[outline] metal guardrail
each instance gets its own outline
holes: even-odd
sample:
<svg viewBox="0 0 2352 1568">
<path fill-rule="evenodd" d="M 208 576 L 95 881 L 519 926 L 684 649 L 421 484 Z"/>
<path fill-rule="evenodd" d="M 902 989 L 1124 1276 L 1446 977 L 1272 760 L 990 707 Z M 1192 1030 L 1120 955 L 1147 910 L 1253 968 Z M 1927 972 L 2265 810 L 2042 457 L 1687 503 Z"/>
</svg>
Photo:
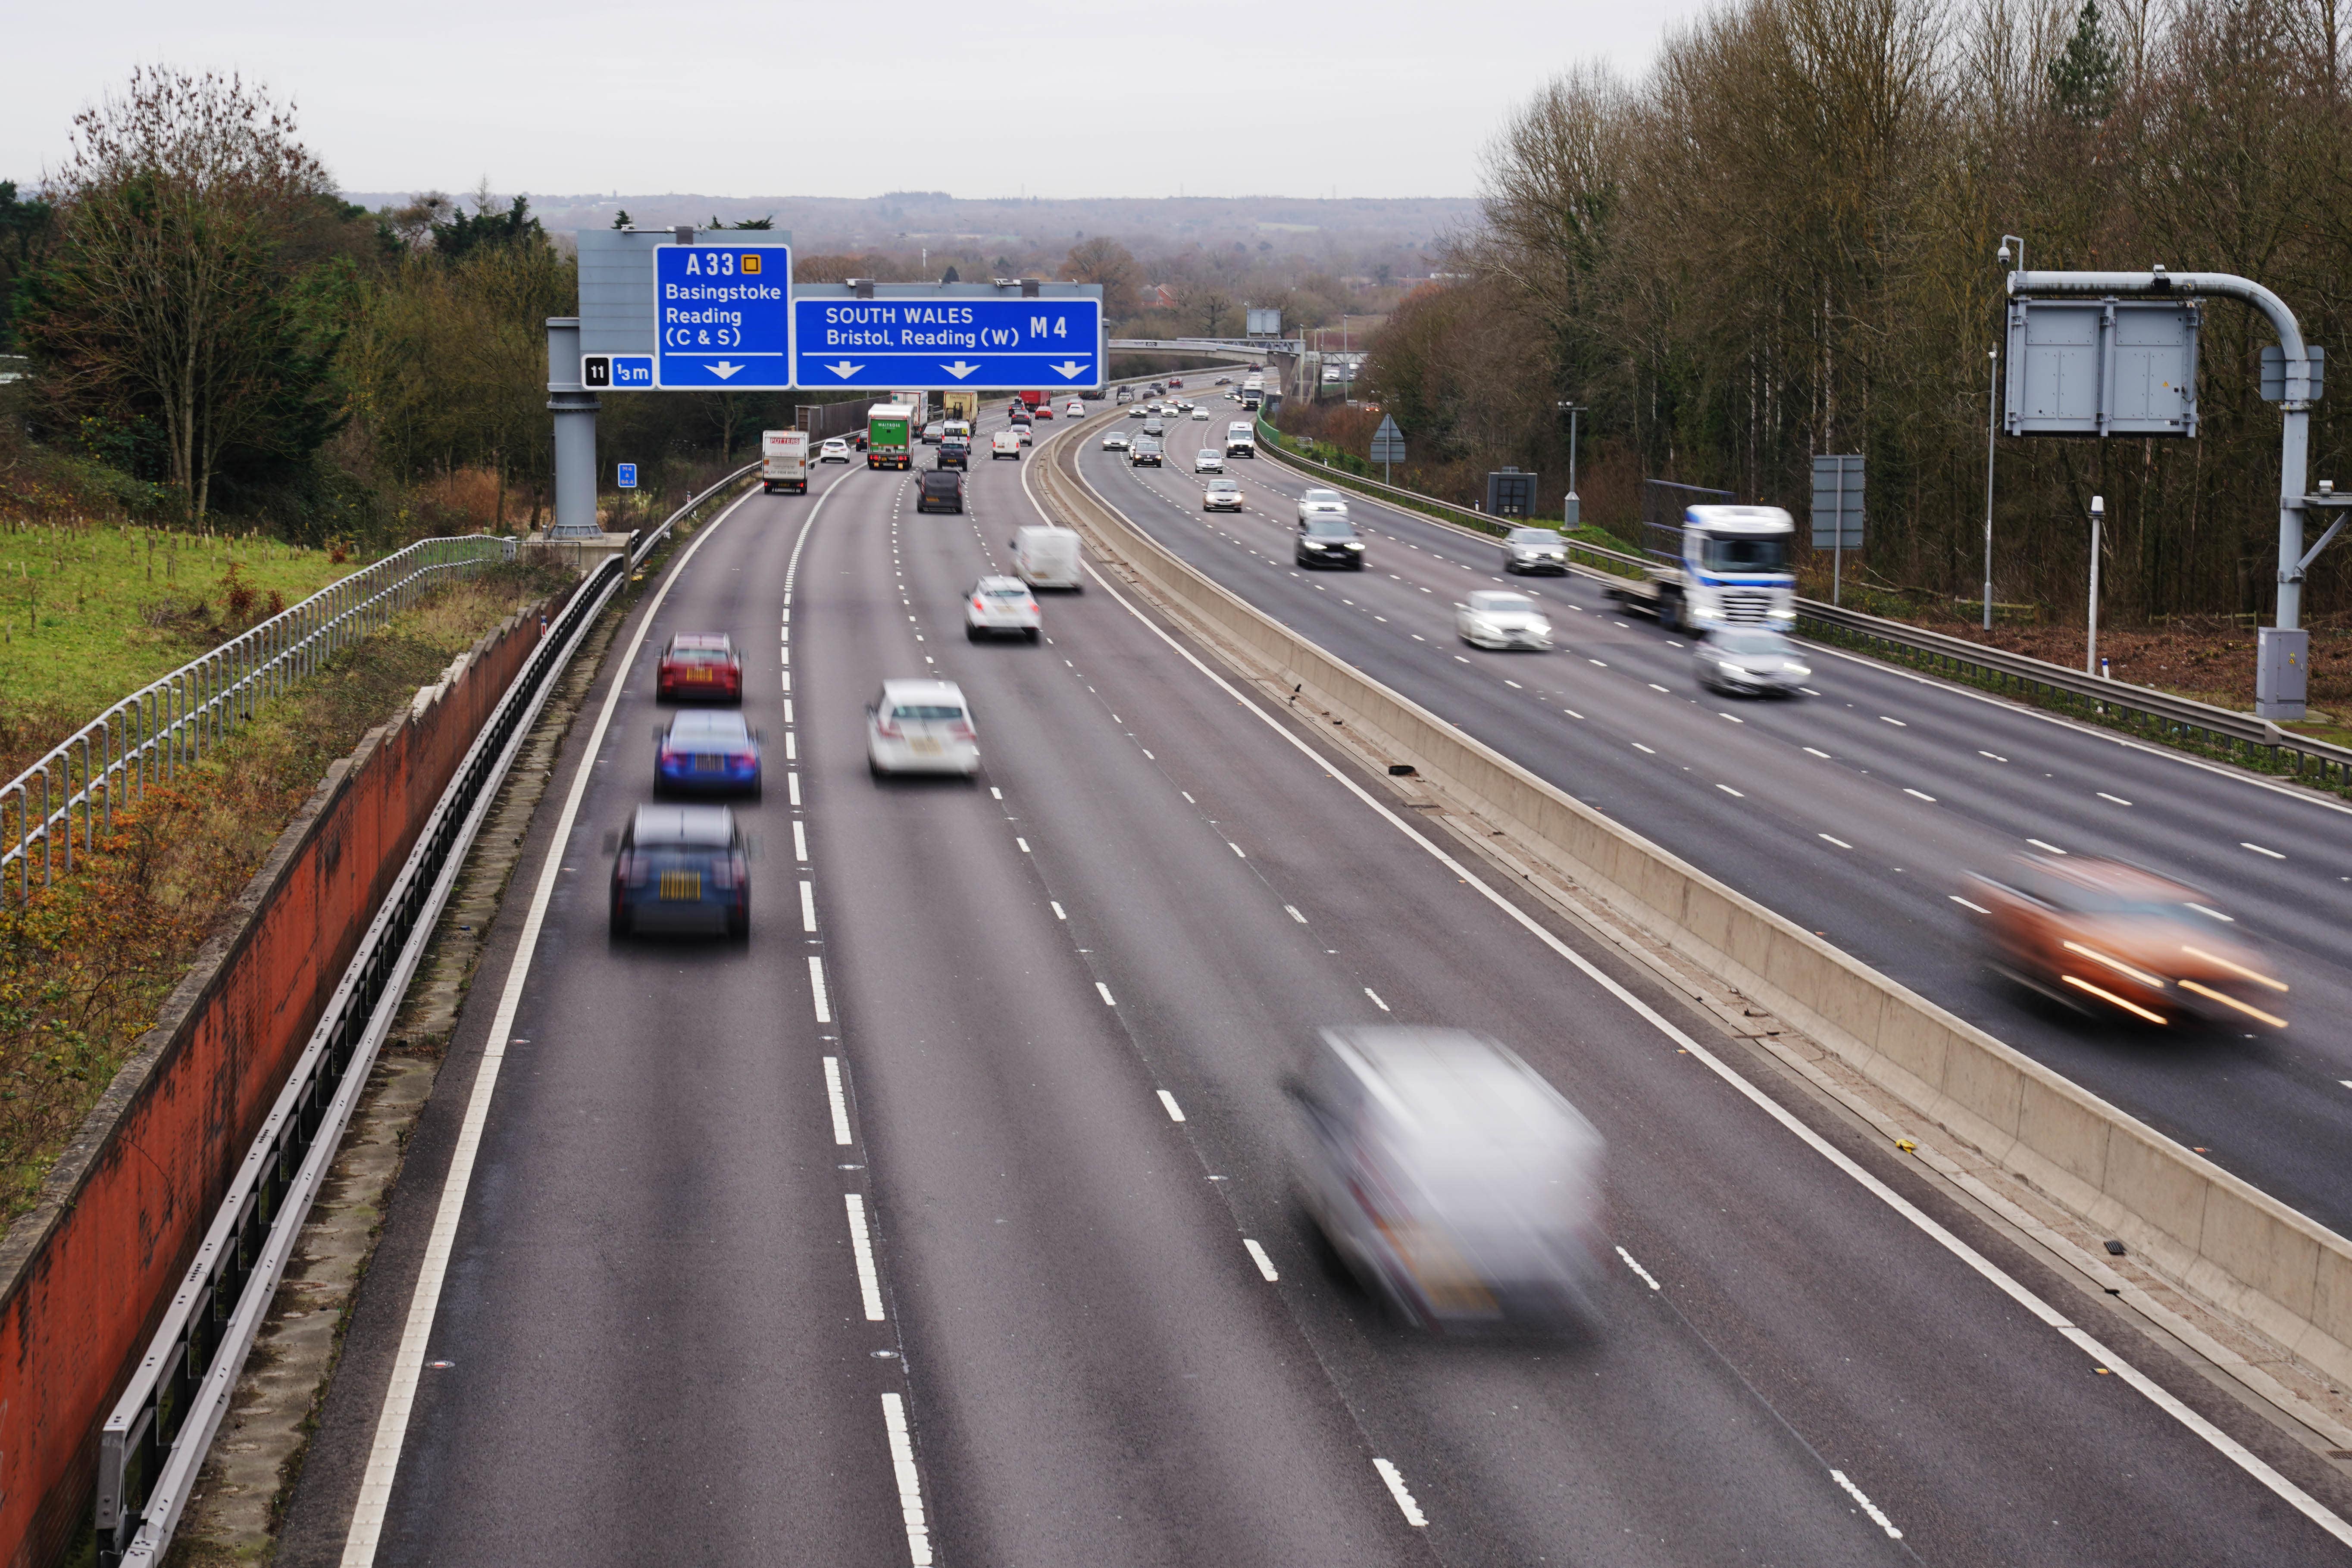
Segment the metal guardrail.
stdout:
<svg viewBox="0 0 2352 1568">
<path fill-rule="evenodd" d="M 2233 757 L 2336 787 L 2352 786 L 2352 749 L 2298 735 L 2256 716 L 2060 666 L 1966 639 L 1800 597 L 1797 602 L 1799 626 L 1822 641 L 1857 645 L 1977 684 L 2020 691 L 2038 703 L 2149 734 L 2152 737 L 2222 751 Z M 1498 536 L 1516 522 L 1355 475 L 1278 446 L 1276 430 L 1260 420 L 1260 449 L 1320 478 L 1488 536 Z M 1569 553 L 1594 575 L 1625 578 L 1642 570 L 1643 558 L 1569 538 Z"/>
<path fill-rule="evenodd" d="M 636 569 L 687 514 L 759 466 L 756 461 L 730 473 L 588 573 L 475 740 L 425 828 L 259 1131 L 129 1385 L 101 1428 L 95 1522 L 100 1563 L 147 1568 L 163 1556 L 303 1222 L 462 862 L 507 771 L 553 685 L 596 619 Z"/>
<path fill-rule="evenodd" d="M 77 840 L 85 854 L 110 830 L 113 806 L 133 807 L 152 785 L 169 781 L 255 716 L 262 706 L 340 649 L 373 632 L 444 579 L 513 559 L 514 541 L 481 536 L 422 540 L 355 572 L 124 698 L 0 789 L 0 891 L 11 862 L 16 869 L 18 902 L 30 899 L 30 857 L 37 846 L 42 859 L 42 886 L 51 885 L 58 868 L 71 873 Z"/>
</svg>

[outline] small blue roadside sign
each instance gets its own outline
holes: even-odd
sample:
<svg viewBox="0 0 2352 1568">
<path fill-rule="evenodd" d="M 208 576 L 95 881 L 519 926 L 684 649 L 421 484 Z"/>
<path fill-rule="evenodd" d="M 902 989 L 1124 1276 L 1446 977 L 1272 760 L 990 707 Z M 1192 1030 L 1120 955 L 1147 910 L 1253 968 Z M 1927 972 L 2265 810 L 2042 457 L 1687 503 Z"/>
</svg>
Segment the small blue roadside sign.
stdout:
<svg viewBox="0 0 2352 1568">
<path fill-rule="evenodd" d="M 589 391 L 656 390 L 655 357 L 649 354 L 597 354 L 582 356 L 581 382 Z"/>
<path fill-rule="evenodd" d="M 653 252 L 657 343 L 656 379 L 661 389 L 781 390 L 792 387 L 791 253 L 786 245 L 701 245 L 656 246 Z"/>
<path fill-rule="evenodd" d="M 853 298 L 835 296 L 794 300 L 795 384 L 804 388 L 1090 388 L 1103 380 L 1100 300 L 1087 297 Z"/>
<path fill-rule="evenodd" d="M 637 465 L 633 463 L 619 463 L 617 466 L 616 485 L 618 488 L 628 489 L 637 487 Z"/>
</svg>

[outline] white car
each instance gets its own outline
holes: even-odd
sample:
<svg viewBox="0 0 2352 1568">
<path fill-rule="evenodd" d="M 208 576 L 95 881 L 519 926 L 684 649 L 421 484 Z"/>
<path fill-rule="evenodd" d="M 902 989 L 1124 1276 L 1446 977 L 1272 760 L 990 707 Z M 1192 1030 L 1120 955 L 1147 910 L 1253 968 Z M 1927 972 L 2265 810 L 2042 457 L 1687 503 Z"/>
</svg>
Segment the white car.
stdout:
<svg viewBox="0 0 2352 1568">
<path fill-rule="evenodd" d="M 1123 451 L 1129 448 L 1129 437 L 1124 430 L 1114 425 L 1107 431 L 1100 444 L 1103 451 Z"/>
<path fill-rule="evenodd" d="M 1085 405 L 1080 400 L 1071 399 L 1066 403 L 1064 411 L 1066 417 L 1083 418 L 1086 414 Z"/>
<path fill-rule="evenodd" d="M 904 772 L 950 773 L 971 777 L 979 770 L 980 754 L 970 711 L 958 685 L 931 679 L 887 679 L 866 711 L 870 771 L 877 776 Z"/>
<path fill-rule="evenodd" d="M 1223 473 L 1224 469 L 1224 460 L 1222 453 L 1214 449 L 1205 448 L 1197 450 L 1192 470 L 1196 473 Z"/>
<path fill-rule="evenodd" d="M 1336 517 L 1344 522 L 1349 517 L 1347 500 L 1336 490 L 1319 487 L 1307 489 L 1297 503 L 1297 521 L 1303 527 L 1311 517 Z"/>
<path fill-rule="evenodd" d="M 1550 623 L 1540 609 L 1528 596 L 1506 591 L 1481 591 L 1469 593 L 1466 601 L 1456 605 L 1456 628 L 1461 639 L 1474 646 L 1505 650 L 1518 648 L 1544 651 L 1551 647 Z"/>
<path fill-rule="evenodd" d="M 820 448 L 819 460 L 822 464 L 834 462 L 847 463 L 852 460 L 847 442 L 841 438 L 829 438 L 823 443 Z"/>
<path fill-rule="evenodd" d="M 1173 406 L 1178 413 L 1188 413 L 1193 410 L 1195 406 L 1192 402 L 1187 400 L 1178 400 Z"/>
<path fill-rule="evenodd" d="M 1240 512 L 1244 506 L 1242 491 L 1236 481 L 1223 476 L 1209 481 L 1203 491 L 1202 507 L 1204 511 L 1223 509 Z"/>
<path fill-rule="evenodd" d="M 1210 413 L 1204 408 L 1196 406 L 1192 409 L 1191 418 L 1195 421 L 1208 421 L 1211 417 Z"/>
<path fill-rule="evenodd" d="M 1028 585 L 1016 577 L 989 576 L 981 578 L 966 597 L 964 614 L 969 640 L 978 642 L 994 632 L 1017 632 L 1034 643 L 1042 636 L 1041 611 Z"/>
<path fill-rule="evenodd" d="M 1025 423 L 1012 427 L 1020 445 L 1026 446 L 1032 444 L 1032 427 Z"/>
</svg>

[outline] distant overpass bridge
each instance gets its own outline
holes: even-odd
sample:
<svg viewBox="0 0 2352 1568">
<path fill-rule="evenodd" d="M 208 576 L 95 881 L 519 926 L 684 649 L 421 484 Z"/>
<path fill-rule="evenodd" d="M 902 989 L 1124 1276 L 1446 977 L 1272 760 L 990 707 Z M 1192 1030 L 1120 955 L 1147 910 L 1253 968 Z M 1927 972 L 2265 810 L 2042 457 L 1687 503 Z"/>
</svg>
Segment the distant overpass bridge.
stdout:
<svg viewBox="0 0 2352 1568">
<path fill-rule="evenodd" d="M 1297 355 L 1303 351 L 1302 340 L 1266 339 L 1181 338 L 1173 340 L 1110 340 L 1108 346 L 1114 350 L 1154 351 L 1223 352 L 1262 355 L 1268 354 Z"/>
</svg>

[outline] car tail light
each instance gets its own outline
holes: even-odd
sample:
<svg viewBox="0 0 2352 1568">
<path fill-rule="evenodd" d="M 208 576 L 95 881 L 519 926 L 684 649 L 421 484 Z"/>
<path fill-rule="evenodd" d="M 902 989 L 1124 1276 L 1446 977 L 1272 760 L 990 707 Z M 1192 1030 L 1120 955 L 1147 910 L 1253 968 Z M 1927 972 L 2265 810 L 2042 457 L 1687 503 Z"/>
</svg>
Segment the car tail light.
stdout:
<svg viewBox="0 0 2352 1568">
<path fill-rule="evenodd" d="M 975 610 L 985 610 L 985 605 L 983 600 L 981 596 L 975 595 L 971 601 L 971 607 Z"/>
<path fill-rule="evenodd" d="M 630 881 L 634 873 L 634 856 L 625 851 L 619 857 L 616 864 L 615 873 L 616 879 L 625 883 Z"/>
<path fill-rule="evenodd" d="M 737 768 L 749 768 L 754 765 L 756 758 L 754 755 L 750 753 L 730 754 L 729 760 L 730 765 Z"/>
<path fill-rule="evenodd" d="M 975 731 L 967 719 L 958 719 L 950 722 L 948 727 L 950 735 L 954 738 L 963 740 L 975 738 Z"/>
<path fill-rule="evenodd" d="M 659 752 L 659 763 L 664 766 L 675 765 L 679 761 L 681 754 L 665 745 Z"/>
<path fill-rule="evenodd" d="M 895 717 L 888 716 L 877 716 L 877 726 L 878 732 L 886 737 L 896 739 L 901 737 L 902 731 Z"/>
</svg>

